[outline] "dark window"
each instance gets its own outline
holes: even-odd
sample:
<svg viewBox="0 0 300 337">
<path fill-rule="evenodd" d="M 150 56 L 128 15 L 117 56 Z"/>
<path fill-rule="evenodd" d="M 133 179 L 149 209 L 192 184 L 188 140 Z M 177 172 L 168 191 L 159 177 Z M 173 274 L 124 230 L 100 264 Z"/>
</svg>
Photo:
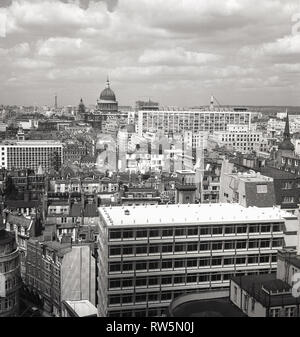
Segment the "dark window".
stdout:
<svg viewBox="0 0 300 337">
<path fill-rule="evenodd" d="M 222 265 L 222 258 L 212 258 L 212 264 L 213 266 Z"/>
<path fill-rule="evenodd" d="M 136 280 L 136 284 L 137 288 L 139 286 L 146 286 L 147 282 L 147 279 L 145 278 L 137 278 Z"/>
<path fill-rule="evenodd" d="M 249 228 L 249 233 L 258 233 L 259 231 L 259 226 L 257 225 L 250 225 Z"/>
<path fill-rule="evenodd" d="M 238 234 L 247 233 L 247 226 L 237 226 L 237 232 Z"/>
<path fill-rule="evenodd" d="M 210 243 L 204 242 L 201 243 L 200 241 L 200 251 L 206 251 L 210 250 Z"/>
<path fill-rule="evenodd" d="M 159 284 L 159 278 L 157 277 L 150 277 L 148 281 L 148 285 L 150 286 L 154 286 Z"/>
<path fill-rule="evenodd" d="M 272 231 L 271 230 L 271 226 L 269 225 L 261 225 L 261 232 L 263 233 Z"/>
<path fill-rule="evenodd" d="M 165 237 L 169 237 L 173 236 L 173 230 L 172 228 L 170 229 L 163 229 L 162 232 L 162 236 Z"/>
<path fill-rule="evenodd" d="M 123 230 L 123 237 L 124 239 L 128 239 L 133 238 L 133 231 L 131 230 Z"/>
<path fill-rule="evenodd" d="M 124 246 L 123 249 L 123 255 L 132 255 L 133 253 L 133 247 L 131 246 Z"/>
<path fill-rule="evenodd" d="M 165 253 L 169 253 L 173 252 L 173 246 L 171 245 L 162 245 L 162 252 Z"/>
<path fill-rule="evenodd" d="M 172 261 L 173 260 L 163 260 L 162 263 L 162 268 L 165 269 L 171 269 L 173 268 Z"/>
<path fill-rule="evenodd" d="M 172 277 L 166 276 L 168 277 L 162 277 L 162 284 L 172 284 Z"/>
<path fill-rule="evenodd" d="M 211 235 L 211 228 L 209 227 L 200 227 L 200 236 L 203 235 Z"/>
<path fill-rule="evenodd" d="M 147 246 L 137 246 L 136 249 L 136 254 L 147 254 Z"/>
<path fill-rule="evenodd" d="M 123 265 L 123 271 L 129 271 L 133 270 L 133 263 L 129 262 L 124 262 Z"/>
<path fill-rule="evenodd" d="M 224 258 L 224 265 L 233 265 L 234 263 L 234 259 L 232 258 Z"/>
<path fill-rule="evenodd" d="M 151 238 L 152 237 L 159 237 L 160 235 L 159 234 L 159 230 L 155 229 L 151 229 L 149 234 Z"/>
<path fill-rule="evenodd" d="M 149 270 L 152 270 L 159 269 L 159 263 L 155 261 L 152 262 L 151 260 L 149 263 Z"/>
<path fill-rule="evenodd" d="M 187 262 L 187 267 L 197 267 L 197 260 L 195 259 L 188 259 Z"/>
<path fill-rule="evenodd" d="M 192 228 L 188 228 L 188 236 L 197 236 L 198 234 L 198 228 L 196 227 L 190 227 Z"/>
<path fill-rule="evenodd" d="M 175 244 L 175 252 L 181 252 L 185 251 L 185 245 L 181 244 Z"/>
<path fill-rule="evenodd" d="M 247 242 L 245 241 L 237 241 L 236 244 L 236 249 L 246 249 L 247 245 Z"/>
<path fill-rule="evenodd" d="M 233 226 L 226 226 L 225 229 L 225 234 L 235 234 L 235 227 Z"/>
<path fill-rule="evenodd" d="M 129 279 L 124 278 L 126 279 L 123 279 L 122 284 L 123 288 L 125 288 L 132 287 L 133 285 L 133 280 L 128 278 Z"/>
<path fill-rule="evenodd" d="M 270 246 L 270 240 L 261 240 L 260 245 L 261 248 L 269 248 Z"/>
<path fill-rule="evenodd" d="M 187 251 L 189 252 L 194 251 L 198 251 L 198 244 L 196 243 L 188 243 L 187 246 Z"/>
<path fill-rule="evenodd" d="M 136 233 L 136 237 L 139 238 L 146 238 L 147 236 L 147 230 L 137 230 Z"/>
<path fill-rule="evenodd" d="M 197 276 L 195 275 L 190 275 L 192 276 L 187 276 L 187 283 L 196 283 L 197 281 Z"/>
<path fill-rule="evenodd" d="M 249 241 L 248 245 L 249 249 L 258 248 L 259 242 L 258 240 L 249 240 Z"/>
<path fill-rule="evenodd" d="M 136 262 L 136 270 L 146 270 L 147 268 L 147 263 L 145 262 Z"/>
<path fill-rule="evenodd" d="M 176 228 L 175 231 L 175 236 L 186 236 L 186 232 L 184 228 Z"/>
<path fill-rule="evenodd" d="M 213 227 L 212 232 L 213 235 L 222 235 L 223 233 L 223 227 L 219 226 L 217 227 Z"/>
<path fill-rule="evenodd" d="M 177 268 L 184 268 L 185 266 L 185 260 L 175 260 L 175 262 L 174 267 Z"/>
<path fill-rule="evenodd" d="M 222 242 L 213 242 L 212 245 L 212 250 L 221 250 L 223 249 L 223 245 Z"/>
<path fill-rule="evenodd" d="M 117 247 L 110 247 L 110 256 L 119 255 L 121 255 L 121 248 Z"/>
</svg>

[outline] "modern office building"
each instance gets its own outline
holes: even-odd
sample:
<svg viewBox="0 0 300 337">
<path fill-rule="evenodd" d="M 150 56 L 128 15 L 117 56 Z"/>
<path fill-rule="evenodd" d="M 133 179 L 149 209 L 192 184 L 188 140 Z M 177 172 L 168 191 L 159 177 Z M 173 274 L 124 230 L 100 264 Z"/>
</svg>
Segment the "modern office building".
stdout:
<svg viewBox="0 0 300 337">
<path fill-rule="evenodd" d="M 179 204 L 173 205 L 99 208 L 100 218 L 99 241 L 98 280 L 98 316 L 161 316 L 172 300 L 183 294 L 209 290 L 228 289 L 230 278 L 234 276 L 275 272 L 276 266 L 277 251 L 284 246 L 294 248 L 298 245 L 298 218 L 277 208 L 259 208 L 253 207 L 245 208 L 237 204 Z"/>
<path fill-rule="evenodd" d="M 63 146 L 60 141 L 46 140 L 16 140 L 18 141 L 11 140 L 0 143 L 0 167 L 8 170 L 17 169 L 32 169 L 37 172 L 39 167 L 48 172 L 50 169 L 59 170 L 63 161 Z"/>
<path fill-rule="evenodd" d="M 218 131 L 227 131 L 227 125 L 233 124 L 238 125 L 247 125 L 250 131 L 251 121 L 251 111 L 219 110 L 194 110 L 188 111 L 176 110 L 154 111 L 146 111 L 142 110 L 138 112 L 138 131 L 140 136 L 145 132 L 149 131 L 156 132 L 160 130 L 167 134 L 176 134 L 185 131 L 191 131 L 195 133 L 202 131 L 206 131 L 210 133 Z"/>
<path fill-rule="evenodd" d="M 218 131 L 209 136 L 209 140 L 216 142 L 220 146 L 224 146 L 235 151 L 239 151 L 243 153 L 247 153 L 255 151 L 265 151 L 265 143 L 263 142 L 264 138 L 262 132 L 252 131 L 248 131 L 250 130 L 244 131 L 235 132 L 228 130 L 224 131 Z"/>
</svg>

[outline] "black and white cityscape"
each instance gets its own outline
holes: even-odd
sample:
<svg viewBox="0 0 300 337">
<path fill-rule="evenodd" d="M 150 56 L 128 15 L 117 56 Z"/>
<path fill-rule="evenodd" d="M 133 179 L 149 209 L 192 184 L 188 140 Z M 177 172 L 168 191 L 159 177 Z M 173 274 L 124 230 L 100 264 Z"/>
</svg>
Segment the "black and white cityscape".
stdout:
<svg viewBox="0 0 300 337">
<path fill-rule="evenodd" d="M 162 318 L 167 319 L 205 317 L 300 317 L 300 0 L 55 0 L 0 0 L 0 317 L 95 317 L 116 319 L 109 331 L 126 332 L 125 327 L 115 325 L 118 318 Z"/>
</svg>

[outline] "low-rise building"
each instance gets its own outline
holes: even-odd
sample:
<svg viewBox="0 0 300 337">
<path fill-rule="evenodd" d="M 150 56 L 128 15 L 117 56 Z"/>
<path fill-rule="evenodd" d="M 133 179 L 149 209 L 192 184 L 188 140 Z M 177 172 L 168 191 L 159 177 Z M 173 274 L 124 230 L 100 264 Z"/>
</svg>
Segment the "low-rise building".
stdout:
<svg viewBox="0 0 300 337">
<path fill-rule="evenodd" d="M 96 277 L 95 267 L 96 265 L 94 256 L 93 245 L 89 244 L 81 244 L 73 245 L 70 243 L 60 243 L 56 241 L 45 241 L 43 237 L 33 238 L 28 241 L 28 252 L 26 260 L 26 272 L 25 285 L 28 291 L 38 295 L 43 304 L 44 310 L 58 317 L 62 316 L 62 301 L 87 300 L 95 305 L 96 301 L 95 295 L 96 291 L 95 279 Z"/>
<path fill-rule="evenodd" d="M 0 317 L 10 317 L 19 315 L 19 290 L 21 286 L 20 267 L 19 249 L 16 243 L 15 236 L 11 233 L 4 230 L 2 223 L 0 223 Z"/>
<path fill-rule="evenodd" d="M 236 277 L 231 280 L 230 289 L 230 300 L 235 305 L 244 313 L 250 317 L 300 317 L 300 298 L 296 282 L 300 277 L 296 275 L 300 270 L 300 257 L 297 253 L 297 250 L 280 250 L 278 253 L 277 268 L 277 273 L 273 274 Z"/>
<path fill-rule="evenodd" d="M 97 308 L 90 302 L 86 300 L 83 300 L 79 301 L 63 301 L 62 304 L 62 317 L 97 317 Z"/>
<path fill-rule="evenodd" d="M 220 198 L 220 202 L 225 203 L 238 203 L 245 207 L 253 206 L 262 207 L 272 207 L 276 204 L 273 178 L 267 177 L 253 171 L 252 172 L 236 173 L 222 174 L 221 177 Z"/>
</svg>

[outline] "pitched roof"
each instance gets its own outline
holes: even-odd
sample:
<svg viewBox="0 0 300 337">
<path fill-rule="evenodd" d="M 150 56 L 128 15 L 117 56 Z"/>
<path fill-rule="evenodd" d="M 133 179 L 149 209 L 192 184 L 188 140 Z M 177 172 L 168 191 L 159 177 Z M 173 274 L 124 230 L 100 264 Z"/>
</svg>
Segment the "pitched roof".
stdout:
<svg viewBox="0 0 300 337">
<path fill-rule="evenodd" d="M 11 224 L 14 224 L 18 226 L 20 225 L 29 229 L 30 229 L 31 226 L 34 220 L 26 218 L 22 215 L 17 215 L 10 213 L 9 213 L 6 221 Z"/>
</svg>

